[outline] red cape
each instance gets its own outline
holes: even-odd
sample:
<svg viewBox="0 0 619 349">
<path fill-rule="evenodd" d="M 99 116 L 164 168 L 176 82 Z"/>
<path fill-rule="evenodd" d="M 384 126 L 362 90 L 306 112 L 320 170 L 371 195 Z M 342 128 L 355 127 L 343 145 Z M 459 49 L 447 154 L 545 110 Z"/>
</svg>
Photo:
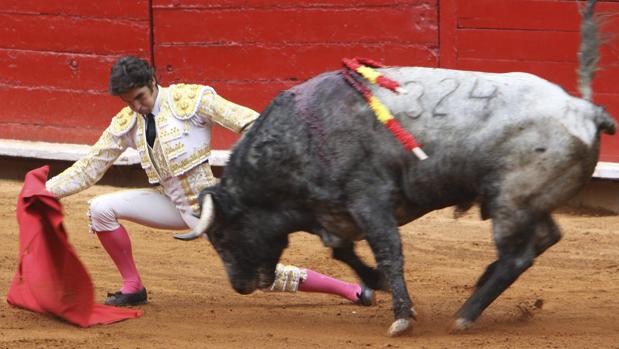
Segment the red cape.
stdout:
<svg viewBox="0 0 619 349">
<path fill-rule="evenodd" d="M 36 312 L 54 315 L 81 327 L 87 327 L 98 324 L 107 324 L 122 320 L 141 316 L 144 311 L 94 304 L 94 287 L 88 274 L 68 240 L 63 224 L 62 208 L 59 200 L 45 189 L 45 184 L 49 170 L 48 165 L 28 172 L 17 204 L 17 218 L 19 226 L 19 265 L 6 298 L 9 304 Z"/>
</svg>

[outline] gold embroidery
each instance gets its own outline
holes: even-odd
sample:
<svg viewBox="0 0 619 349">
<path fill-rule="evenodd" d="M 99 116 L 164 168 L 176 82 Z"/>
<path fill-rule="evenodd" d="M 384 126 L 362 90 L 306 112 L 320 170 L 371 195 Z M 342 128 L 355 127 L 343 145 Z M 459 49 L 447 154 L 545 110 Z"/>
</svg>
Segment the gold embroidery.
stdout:
<svg viewBox="0 0 619 349">
<path fill-rule="evenodd" d="M 172 175 L 167 164 L 167 162 L 161 147 L 161 142 L 160 144 L 159 138 L 157 138 L 150 153 L 153 165 L 159 174 L 159 178 L 168 178 L 172 176 Z"/>
<path fill-rule="evenodd" d="M 133 112 L 129 107 L 125 107 L 113 118 L 110 127 L 110 132 L 116 136 L 120 136 L 128 132 L 135 124 L 137 118 L 136 113 Z"/>
<path fill-rule="evenodd" d="M 120 155 L 125 150 L 126 146 L 123 138 L 114 136 L 109 127 L 101 136 L 97 142 L 92 146 L 87 154 L 64 171 L 58 175 L 50 179 L 46 184 L 46 188 L 55 195 L 60 198 L 79 192 L 93 185 L 104 175 L 107 170 Z"/>
<path fill-rule="evenodd" d="M 160 149 L 154 150 L 153 157 L 149 157 L 143 131 L 144 127 L 142 119 L 138 133 L 136 146 L 143 150 L 140 154 L 143 168 L 147 171 L 149 182 L 154 183 L 160 181 L 152 162 L 157 161 L 159 166 L 163 159 L 167 162 L 167 167 L 172 176 L 177 176 L 189 172 L 196 166 L 206 161 L 210 154 L 209 137 L 210 121 L 214 121 L 234 131 L 238 131 L 259 115 L 252 110 L 227 101 L 217 95 L 211 88 L 200 85 L 191 85 L 179 84 L 170 86 L 166 91 L 165 100 L 156 118 L 158 136 Z M 162 176 L 165 172 L 160 169 Z M 196 114 L 196 119 L 191 119 Z"/>
<path fill-rule="evenodd" d="M 142 168 L 144 169 L 147 175 L 149 183 L 154 184 L 160 181 L 159 175 L 153 165 L 149 156 L 144 133 L 144 120 L 140 116 L 138 123 L 138 129 L 136 133 L 135 141 L 136 147 L 140 156 L 140 160 Z"/>
<path fill-rule="evenodd" d="M 153 167 L 152 167 L 145 169 L 145 171 L 149 180 L 149 183 L 153 184 L 155 183 L 159 183 L 159 180 L 157 172 L 155 171 Z"/>
<path fill-rule="evenodd" d="M 185 174 L 181 175 L 180 178 L 182 187 L 188 202 L 194 213 L 199 214 L 199 206 L 198 197 L 201 191 L 208 186 L 216 184 L 216 180 L 212 173 L 211 169 L 208 163 L 204 163 L 197 166 Z"/>
<path fill-rule="evenodd" d="M 186 120 L 191 118 L 195 113 L 202 94 L 199 91 L 200 86 L 198 85 L 177 84 L 169 87 L 172 92 L 172 99 L 170 105 L 172 113 L 175 117 L 181 120 Z"/>
<path fill-rule="evenodd" d="M 163 146 L 163 149 L 165 153 L 169 159 L 173 159 L 177 157 L 185 152 L 185 146 L 182 142 L 178 142 L 174 144 L 168 144 Z"/>
<path fill-rule="evenodd" d="M 207 160 L 210 153 L 210 148 L 206 145 L 201 145 L 206 147 L 191 154 L 187 154 L 187 159 L 183 154 L 187 153 L 187 147 L 181 139 L 181 130 L 176 126 L 170 126 L 170 128 L 159 128 L 158 132 L 159 148 L 153 150 L 151 159 L 146 143 L 144 133 L 144 122 L 143 118 L 139 118 L 135 143 L 139 153 L 142 167 L 145 171 L 148 177 L 150 183 L 157 183 L 166 176 L 175 176 L 186 172 L 190 170 L 195 166 Z M 161 112 L 157 116 L 157 122 L 162 121 L 162 123 L 172 117 L 168 108 L 162 108 Z M 159 169 L 155 168 L 153 161 L 158 161 Z M 182 127 L 190 126 L 189 122 L 184 122 Z M 191 137 L 191 133 L 189 135 L 185 137 Z"/>
<path fill-rule="evenodd" d="M 193 176 L 190 175 L 184 178 L 181 178 L 181 186 L 185 195 L 187 202 L 191 208 L 191 209 L 194 214 L 198 214 L 200 213 L 198 200 L 199 192 L 197 192 L 192 188 L 191 183 Z M 195 172 L 199 171 L 199 168 L 195 168 L 188 172 L 192 174 Z"/>
<path fill-rule="evenodd" d="M 163 142 L 165 142 L 176 139 L 180 137 L 181 137 L 181 133 L 179 129 L 176 127 L 171 127 L 173 128 L 160 130 L 159 139 L 160 137 Z"/>
<path fill-rule="evenodd" d="M 203 162 L 207 160 L 210 153 L 210 148 L 204 148 L 195 152 L 187 158 L 177 162 L 175 161 L 170 164 L 170 169 L 174 175 L 179 175 L 186 172 L 198 164 Z"/>
<path fill-rule="evenodd" d="M 251 109 L 228 101 L 220 96 L 207 91 L 203 99 L 199 106 L 198 115 L 208 120 L 211 120 L 220 125 L 228 129 L 238 133 L 247 125 L 255 120 L 259 115 L 258 113 Z"/>
</svg>

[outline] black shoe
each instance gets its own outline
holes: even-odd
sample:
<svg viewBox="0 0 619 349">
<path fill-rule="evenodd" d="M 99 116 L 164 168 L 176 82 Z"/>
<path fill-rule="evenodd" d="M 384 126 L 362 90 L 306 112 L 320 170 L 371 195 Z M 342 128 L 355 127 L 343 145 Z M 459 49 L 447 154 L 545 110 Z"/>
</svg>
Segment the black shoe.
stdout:
<svg viewBox="0 0 619 349">
<path fill-rule="evenodd" d="M 125 294 L 119 291 L 115 293 L 108 293 L 108 296 L 105 302 L 106 305 L 117 306 L 131 306 L 143 304 L 147 304 L 147 292 L 144 287 L 141 291 L 134 293 Z"/>
<path fill-rule="evenodd" d="M 375 301 L 374 294 L 374 290 L 362 284 L 361 289 L 359 293 L 357 293 L 357 300 L 355 303 L 359 305 L 366 306 L 370 306 L 374 305 Z"/>
</svg>

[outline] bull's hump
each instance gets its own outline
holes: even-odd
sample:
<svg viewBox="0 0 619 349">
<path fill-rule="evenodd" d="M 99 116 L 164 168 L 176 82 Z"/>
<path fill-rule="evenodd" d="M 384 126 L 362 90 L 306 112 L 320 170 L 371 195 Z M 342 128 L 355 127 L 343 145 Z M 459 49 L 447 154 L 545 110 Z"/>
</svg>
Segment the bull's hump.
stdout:
<svg viewBox="0 0 619 349">
<path fill-rule="evenodd" d="M 330 71 L 318 75 L 306 81 L 301 84 L 293 86 L 288 90 L 296 95 L 302 95 L 306 94 L 313 95 L 318 89 L 324 88 L 325 84 L 328 86 L 333 84 L 333 82 L 341 78 L 337 71 Z"/>
</svg>

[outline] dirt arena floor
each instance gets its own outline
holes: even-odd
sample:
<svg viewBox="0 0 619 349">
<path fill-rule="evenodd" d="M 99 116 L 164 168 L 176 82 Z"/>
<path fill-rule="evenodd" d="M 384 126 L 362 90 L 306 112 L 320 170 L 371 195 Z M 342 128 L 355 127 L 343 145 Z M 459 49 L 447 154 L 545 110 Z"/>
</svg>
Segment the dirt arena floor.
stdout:
<svg viewBox="0 0 619 349">
<path fill-rule="evenodd" d="M 52 318 L 11 307 L 4 300 L 0 306 L 0 348 L 381 348 L 619 348 L 619 216 L 592 212 L 562 210 L 556 216 L 565 238 L 550 250 L 482 315 L 476 326 L 467 332 L 453 335 L 447 332 L 452 316 L 466 298 L 477 278 L 495 256 L 488 223 L 480 220 L 475 209 L 456 220 L 448 209 L 433 213 L 401 228 L 406 260 L 406 281 L 420 316 L 410 336 L 390 338 L 385 335 L 392 320 L 389 294 L 379 293 L 375 307 L 359 307 L 333 296 L 307 293 L 279 294 L 258 292 L 247 296 L 237 295 L 230 287 L 220 261 L 207 241 L 183 242 L 173 240 L 170 232 L 153 230 L 128 223 L 127 227 L 133 239 L 135 257 L 149 292 L 150 303 L 141 307 L 146 313 L 143 317 L 110 325 L 81 329 Z M 93 278 L 97 299 L 102 301 L 107 291 L 114 291 L 119 285 L 119 276 L 96 238 L 87 232 L 86 201 L 92 196 L 119 189 L 107 186 L 96 186 L 80 194 L 64 199 L 65 223 L 70 239 Z M 22 183 L 12 180 L 0 180 L 0 247 L 0 290 L 5 296 L 16 268 L 18 244 L 15 202 Z M 317 238 L 303 233 L 294 234 L 282 261 L 307 267 L 347 280 L 355 280 L 354 275 L 343 265 L 333 260 Z M 359 250 L 364 257 L 373 262 L 367 246 L 360 243 Z"/>
</svg>

